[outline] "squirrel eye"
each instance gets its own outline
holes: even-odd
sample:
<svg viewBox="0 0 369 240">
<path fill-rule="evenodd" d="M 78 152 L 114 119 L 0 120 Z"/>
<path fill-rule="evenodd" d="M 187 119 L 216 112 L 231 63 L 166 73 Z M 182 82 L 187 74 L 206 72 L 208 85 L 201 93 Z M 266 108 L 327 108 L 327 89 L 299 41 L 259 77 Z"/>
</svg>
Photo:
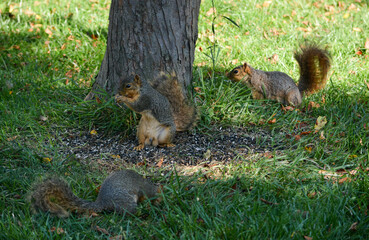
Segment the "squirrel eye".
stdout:
<svg viewBox="0 0 369 240">
<path fill-rule="evenodd" d="M 125 88 L 130 88 L 132 86 L 130 84 L 126 84 Z"/>
<path fill-rule="evenodd" d="M 234 72 L 232 73 L 237 74 L 238 72 L 238 70 L 234 70 Z"/>
</svg>

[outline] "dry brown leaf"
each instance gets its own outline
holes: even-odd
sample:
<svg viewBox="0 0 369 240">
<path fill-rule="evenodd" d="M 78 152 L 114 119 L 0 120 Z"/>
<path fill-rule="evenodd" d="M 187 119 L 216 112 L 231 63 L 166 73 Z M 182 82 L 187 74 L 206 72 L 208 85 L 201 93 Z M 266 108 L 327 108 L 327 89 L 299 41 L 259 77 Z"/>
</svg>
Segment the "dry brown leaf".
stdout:
<svg viewBox="0 0 369 240">
<path fill-rule="evenodd" d="M 312 147 L 305 146 L 305 150 L 309 152 L 310 154 L 312 151 Z"/>
<path fill-rule="evenodd" d="M 369 39 L 367 39 L 364 45 L 364 48 L 368 50 L 369 50 Z"/>
<path fill-rule="evenodd" d="M 276 64 L 279 60 L 279 56 L 277 54 L 273 54 L 272 56 L 267 59 L 273 64 Z"/>
<path fill-rule="evenodd" d="M 234 59 L 230 62 L 234 65 L 238 63 L 238 59 Z"/>
<path fill-rule="evenodd" d="M 276 123 L 276 118 L 273 119 L 268 121 L 269 124 L 273 124 Z"/>
<path fill-rule="evenodd" d="M 162 165 L 164 161 L 164 157 L 163 159 L 162 157 L 156 165 L 157 167 L 161 168 Z"/>
<path fill-rule="evenodd" d="M 266 1 L 261 5 L 265 8 L 269 7 L 272 2 L 273 1 Z"/>
<path fill-rule="evenodd" d="M 52 36 L 53 32 L 48 28 L 46 28 L 45 31 L 49 36 L 49 37 Z"/>
<path fill-rule="evenodd" d="M 346 177 L 339 179 L 338 183 L 341 184 L 345 182 L 350 182 L 353 180 L 349 177 Z"/>
<path fill-rule="evenodd" d="M 211 15 L 216 14 L 216 8 L 211 8 L 206 12 L 206 16 L 210 16 Z"/>
<path fill-rule="evenodd" d="M 261 200 L 262 202 L 267 204 L 270 205 L 278 205 L 278 203 L 274 203 L 266 200 L 267 199 L 260 198 L 260 202 Z"/>
<path fill-rule="evenodd" d="M 319 104 L 312 101 L 310 101 L 308 105 L 308 109 L 310 110 L 312 108 L 320 108 L 320 105 Z"/>
<path fill-rule="evenodd" d="M 357 229 L 358 222 L 354 222 L 350 227 L 349 230 L 352 231 L 356 231 Z"/>
<path fill-rule="evenodd" d="M 104 233 L 102 234 L 110 235 L 108 231 L 107 230 L 96 225 L 95 229 L 99 232 Z"/>
<path fill-rule="evenodd" d="M 301 136 L 299 135 L 295 135 L 294 137 L 296 141 L 299 141 L 301 138 Z"/>
<path fill-rule="evenodd" d="M 313 238 L 308 236 L 304 236 L 304 239 L 307 240 L 312 240 Z"/>
</svg>

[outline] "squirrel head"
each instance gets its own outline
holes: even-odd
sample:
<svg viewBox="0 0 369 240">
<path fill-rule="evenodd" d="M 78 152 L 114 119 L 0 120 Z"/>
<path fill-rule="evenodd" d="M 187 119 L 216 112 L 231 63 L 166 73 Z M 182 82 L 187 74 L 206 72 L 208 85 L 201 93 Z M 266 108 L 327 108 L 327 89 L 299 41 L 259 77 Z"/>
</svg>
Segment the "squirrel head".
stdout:
<svg viewBox="0 0 369 240">
<path fill-rule="evenodd" d="M 227 75 L 227 77 L 231 80 L 235 82 L 244 81 L 249 81 L 247 80 L 251 79 L 251 70 L 249 65 L 245 62 L 244 64 L 239 66 L 235 68 L 230 72 Z"/>
<path fill-rule="evenodd" d="M 140 90 L 142 86 L 142 81 L 140 77 L 136 74 L 132 80 L 132 76 L 129 77 L 124 79 L 121 81 L 121 85 L 118 91 L 118 95 L 125 97 L 126 99 L 131 101 L 134 102 L 139 98 L 140 94 Z"/>
</svg>

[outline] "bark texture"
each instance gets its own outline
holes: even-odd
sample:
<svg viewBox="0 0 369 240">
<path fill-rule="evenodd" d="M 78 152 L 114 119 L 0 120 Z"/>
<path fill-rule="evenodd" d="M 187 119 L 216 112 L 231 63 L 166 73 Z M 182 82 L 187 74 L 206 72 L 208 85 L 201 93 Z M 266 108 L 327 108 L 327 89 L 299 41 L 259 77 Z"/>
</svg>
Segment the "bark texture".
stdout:
<svg viewBox="0 0 369 240">
<path fill-rule="evenodd" d="M 179 83 L 183 85 L 184 89 L 191 83 L 192 75 L 192 67 L 194 59 L 194 53 L 198 32 L 198 20 L 200 4 L 201 0 L 147 0 L 143 1 L 135 0 L 112 0 L 110 9 L 107 48 L 98 75 L 90 93 L 86 97 L 86 101 L 94 97 L 94 91 L 105 90 L 110 94 L 115 94 L 120 83 L 120 79 L 133 73 L 138 74 L 149 81 L 161 72 L 173 73 L 178 77 Z"/>
</svg>

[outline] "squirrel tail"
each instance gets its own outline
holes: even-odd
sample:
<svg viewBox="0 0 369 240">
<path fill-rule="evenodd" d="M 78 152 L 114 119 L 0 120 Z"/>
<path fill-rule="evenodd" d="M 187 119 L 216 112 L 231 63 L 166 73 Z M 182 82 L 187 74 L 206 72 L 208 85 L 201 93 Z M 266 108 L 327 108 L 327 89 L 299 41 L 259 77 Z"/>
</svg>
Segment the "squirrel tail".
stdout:
<svg viewBox="0 0 369 240">
<path fill-rule="evenodd" d="M 174 74 L 169 75 L 162 73 L 155 79 L 151 83 L 152 87 L 168 99 L 169 103 L 170 103 L 173 116 L 176 127 L 176 131 L 185 131 L 195 126 L 198 117 L 198 113 L 196 108 L 187 98 L 177 78 Z"/>
<path fill-rule="evenodd" d="M 93 210 L 93 207 L 88 205 L 93 205 L 95 202 L 89 202 L 85 200 L 79 198 L 75 196 L 68 184 L 64 181 L 60 179 L 56 178 L 48 178 L 34 186 L 29 198 L 30 203 L 33 210 L 40 210 L 45 212 L 49 212 L 60 217 L 68 217 L 70 212 L 76 212 L 80 213 L 87 212 L 90 210 Z"/>
<path fill-rule="evenodd" d="M 294 56 L 299 65 L 300 69 L 300 77 L 298 85 L 298 88 L 302 94 L 303 93 L 307 95 L 311 94 L 325 87 L 327 79 L 327 75 L 331 65 L 330 56 L 327 50 L 324 50 L 314 45 L 309 45 L 301 48 L 301 52 L 295 52 Z"/>
</svg>

